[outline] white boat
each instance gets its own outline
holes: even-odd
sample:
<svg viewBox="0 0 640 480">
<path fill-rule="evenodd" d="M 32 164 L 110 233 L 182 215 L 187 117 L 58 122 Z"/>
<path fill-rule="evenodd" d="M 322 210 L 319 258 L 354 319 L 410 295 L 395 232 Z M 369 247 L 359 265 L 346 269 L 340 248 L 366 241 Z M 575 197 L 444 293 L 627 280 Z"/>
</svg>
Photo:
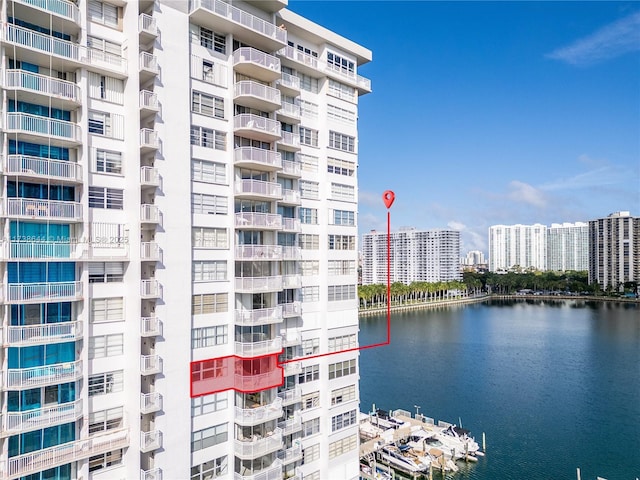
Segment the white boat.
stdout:
<svg viewBox="0 0 640 480">
<path fill-rule="evenodd" d="M 408 440 L 407 445 L 411 447 L 411 452 L 413 453 L 425 463 L 429 462 L 434 469 L 457 472 L 458 468 L 454 461 L 450 451 L 444 451 L 448 448 L 435 436 L 435 432 L 430 432 L 420 429 L 412 433 Z"/>
<path fill-rule="evenodd" d="M 469 431 L 451 424 L 450 424 L 441 430 L 436 432 L 435 436 L 441 441 L 444 446 L 444 448 L 449 450 L 454 458 L 459 459 L 464 459 L 472 461 L 477 461 L 476 456 L 480 450 L 478 443 L 469 435 Z"/>
<path fill-rule="evenodd" d="M 402 446 L 398 446 L 393 444 L 389 444 L 384 446 L 377 452 L 383 462 L 388 464 L 393 467 L 409 473 L 425 472 L 429 467 L 429 463 L 425 463 L 425 459 L 421 459 L 410 452 L 411 447 L 406 445 Z"/>
</svg>

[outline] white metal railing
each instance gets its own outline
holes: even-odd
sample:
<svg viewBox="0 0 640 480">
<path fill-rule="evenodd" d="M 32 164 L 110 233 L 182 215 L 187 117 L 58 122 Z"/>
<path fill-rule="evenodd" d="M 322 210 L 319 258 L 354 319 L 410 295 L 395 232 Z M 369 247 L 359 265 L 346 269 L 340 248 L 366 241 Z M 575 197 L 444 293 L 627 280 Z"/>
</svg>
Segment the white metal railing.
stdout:
<svg viewBox="0 0 640 480">
<path fill-rule="evenodd" d="M 76 4 L 70 1 L 62 0 L 13 0 L 17 3 L 25 4 L 58 16 L 63 17 L 78 24 L 80 23 L 80 12 Z"/>
<path fill-rule="evenodd" d="M 291 246 L 287 246 L 283 247 L 283 260 L 300 260 L 302 257 L 301 249 L 299 247 Z"/>
<path fill-rule="evenodd" d="M 139 57 L 139 69 L 142 70 L 148 71 L 155 74 L 159 74 L 159 67 L 156 56 L 150 53 L 146 52 L 140 52 Z"/>
<path fill-rule="evenodd" d="M 80 126 L 72 122 L 68 121 L 59 120 L 47 117 L 18 112 L 8 112 L 7 115 L 6 129 L 11 132 L 24 133 L 30 133 L 77 142 L 81 142 L 81 131 Z"/>
<path fill-rule="evenodd" d="M 283 399 L 283 405 L 287 405 L 299 402 L 301 399 L 302 395 L 300 387 L 294 387 L 296 388 L 286 390 L 281 392 L 278 392 L 278 396 Z"/>
<path fill-rule="evenodd" d="M 275 199 L 279 199 L 282 198 L 282 186 L 275 182 L 268 182 L 260 180 L 248 179 L 242 179 L 235 182 L 235 194 L 250 194 L 263 196 Z"/>
<path fill-rule="evenodd" d="M 153 279 L 145 279 L 141 280 L 140 291 L 140 295 L 145 298 L 155 298 L 161 296 L 161 288 L 160 284 L 157 280 Z"/>
<path fill-rule="evenodd" d="M 269 261 L 282 259 L 282 246 L 276 245 L 239 245 L 235 247 L 235 255 L 236 259 L 253 260 L 262 260 Z"/>
<path fill-rule="evenodd" d="M 253 473 L 242 473 L 234 472 L 234 480 L 282 480 L 283 476 L 282 467 L 282 462 L 280 459 L 276 459 L 272 464 L 264 469 L 258 471 Z"/>
<path fill-rule="evenodd" d="M 141 260 L 157 261 L 161 260 L 161 254 L 162 252 L 159 246 L 156 242 L 141 242 L 140 247 L 140 252 Z"/>
<path fill-rule="evenodd" d="M 141 221 L 145 223 L 161 223 L 161 213 L 157 205 L 151 204 L 141 204 Z"/>
<path fill-rule="evenodd" d="M 141 13 L 138 18 L 138 30 L 140 34 L 144 32 L 157 37 L 158 31 L 156 18 L 152 16 L 145 13 Z"/>
<path fill-rule="evenodd" d="M 7 285 L 6 301 L 9 303 L 32 302 L 63 301 L 70 301 L 82 299 L 82 282 L 76 281 L 69 282 L 28 283 L 11 283 Z"/>
<path fill-rule="evenodd" d="M 162 469 L 157 467 L 146 471 L 142 470 L 141 469 L 140 476 L 140 480 L 162 480 L 163 478 L 162 473 Z"/>
<path fill-rule="evenodd" d="M 301 333 L 299 329 L 287 329 L 284 336 L 282 341 L 283 343 L 283 347 L 288 347 L 300 345 L 302 341 L 302 337 Z"/>
<path fill-rule="evenodd" d="M 299 204 L 301 201 L 301 195 L 299 190 L 286 189 L 282 189 L 282 202 L 285 203 Z"/>
<path fill-rule="evenodd" d="M 287 160 L 282 160 L 282 173 L 299 177 L 301 176 L 301 166 L 300 162 Z"/>
<path fill-rule="evenodd" d="M 4 258 L 9 260 L 18 259 L 28 259 L 41 261 L 44 259 L 70 259 L 79 260 L 87 256 L 86 248 L 86 244 L 80 244 L 69 242 L 42 241 L 38 242 L 31 242 L 15 241 L 9 240 L 4 243 Z"/>
<path fill-rule="evenodd" d="M 302 457 L 302 448 L 299 446 L 295 446 L 287 449 L 278 453 L 278 458 L 282 460 L 284 465 L 288 464 L 301 459 Z"/>
<path fill-rule="evenodd" d="M 277 168 L 281 168 L 283 163 L 282 158 L 280 153 L 273 150 L 268 150 L 255 147 L 238 147 L 234 149 L 234 159 L 236 163 L 245 162 L 250 162 L 264 165 Z"/>
<path fill-rule="evenodd" d="M 19 69 L 10 69 L 5 72 L 5 87 L 8 89 L 22 89 L 36 92 L 75 102 L 80 102 L 80 89 L 75 83 Z"/>
<path fill-rule="evenodd" d="M 82 175 L 82 166 L 74 162 L 15 154 L 11 154 L 6 156 L 5 169 L 5 174 L 28 176 L 68 180 L 80 182 L 83 180 Z"/>
<path fill-rule="evenodd" d="M 265 228 L 282 229 L 282 217 L 280 214 L 276 214 L 253 212 L 239 212 L 235 214 L 235 223 L 236 227 L 256 227 Z"/>
<path fill-rule="evenodd" d="M 288 419 L 282 422 L 278 422 L 278 427 L 282 429 L 284 435 L 288 435 L 293 433 L 299 431 L 302 427 L 301 417 L 297 416 L 296 417 Z M 298 363 L 300 362 L 295 362 Z"/>
<path fill-rule="evenodd" d="M 234 116 L 234 129 L 248 129 L 257 130 L 273 136 L 281 136 L 281 123 L 275 120 L 253 114 L 239 114 Z"/>
<path fill-rule="evenodd" d="M 272 452 L 278 450 L 282 447 L 282 430 L 277 427 L 274 431 L 261 438 L 256 438 L 256 434 L 250 439 L 242 440 L 236 438 L 235 443 L 234 454 L 240 458 L 255 458 Z"/>
<path fill-rule="evenodd" d="M 156 391 L 151 393 L 141 393 L 140 402 L 140 407 L 141 413 L 145 414 L 154 412 L 158 411 L 162 409 L 163 399 L 162 395 Z"/>
<path fill-rule="evenodd" d="M 21 389 L 30 388 L 34 388 L 51 384 L 71 382 L 81 378 L 82 374 L 82 361 L 78 360 L 79 361 L 19 369 L 6 369 L 5 387 Z"/>
<path fill-rule="evenodd" d="M 295 118 L 300 118 L 301 112 L 300 106 L 289 102 L 283 102 L 280 109 L 276 113 L 280 114 Z"/>
<path fill-rule="evenodd" d="M 277 53 L 289 59 L 308 66 L 314 69 L 318 69 L 318 58 L 297 49 L 292 46 L 288 45 L 279 50 Z"/>
<path fill-rule="evenodd" d="M 275 323 L 282 321 L 282 306 L 277 306 L 275 307 L 257 309 L 235 309 L 235 323 L 239 325 L 244 325 L 248 326 L 253 325 L 259 325 Z"/>
<path fill-rule="evenodd" d="M 140 131 L 140 143 L 141 147 L 146 147 L 158 149 L 159 145 L 158 135 L 155 130 L 147 128 L 142 128 Z"/>
<path fill-rule="evenodd" d="M 155 430 L 147 432 L 140 432 L 140 450 L 143 452 L 149 452 L 153 450 L 156 450 L 162 447 L 162 432 L 158 430 Z"/>
<path fill-rule="evenodd" d="M 160 182 L 160 178 L 159 173 L 157 168 L 149 166 L 142 166 L 140 172 L 140 183 L 143 185 L 155 186 L 159 186 Z"/>
<path fill-rule="evenodd" d="M 234 420 L 237 424 L 247 426 L 262 423 L 280 418 L 283 414 L 282 407 L 282 399 L 277 396 L 272 403 L 260 406 L 253 406 L 250 408 L 242 408 L 238 406 L 235 407 L 235 415 Z"/>
<path fill-rule="evenodd" d="M 97 434 L 88 438 L 58 445 L 48 448 L 9 458 L 6 464 L 5 475 L 12 477 L 25 475 L 79 460 L 127 446 L 129 443 L 128 428 L 109 430 L 102 434 Z"/>
<path fill-rule="evenodd" d="M 275 104 L 281 104 L 281 92 L 275 88 L 254 81 L 246 80 L 235 82 L 234 89 L 234 97 L 243 96 L 249 96 L 256 97 Z"/>
<path fill-rule="evenodd" d="M 3 28 L 4 40 L 8 42 L 43 52 L 54 56 L 71 60 L 81 63 L 82 54 L 86 48 L 75 43 L 37 32 L 14 24 L 6 23 Z"/>
<path fill-rule="evenodd" d="M 10 217 L 46 218 L 53 219 L 82 220 L 82 204 L 73 202 L 33 199 L 29 198 L 7 198 L 6 215 Z"/>
<path fill-rule="evenodd" d="M 162 322 L 159 317 L 153 316 L 148 317 L 141 317 L 141 336 L 153 336 L 162 335 Z"/>
<path fill-rule="evenodd" d="M 147 90 L 142 90 L 139 94 L 139 100 L 141 108 L 145 108 L 153 110 L 158 110 L 159 108 L 158 100 L 157 95 L 155 92 Z"/>
<path fill-rule="evenodd" d="M 289 145 L 295 147 L 300 147 L 300 138 L 298 134 L 291 132 L 281 131 L 281 139 L 277 141 L 282 144 Z"/>
<path fill-rule="evenodd" d="M 301 223 L 300 219 L 296 218 L 290 218 L 284 217 L 283 222 L 282 229 L 286 231 L 301 232 Z M 286 200 L 282 199 L 288 203 L 300 203 L 293 200 Z M 285 195 L 287 191 L 288 192 L 292 192 L 285 190 Z M 295 192 L 298 193 L 300 192 Z"/>
<path fill-rule="evenodd" d="M 293 363 L 285 363 L 283 367 L 284 371 L 284 376 L 299 375 L 302 371 L 302 366 L 299 362 L 295 362 Z M 282 344 L 284 345 L 282 346 L 288 346 L 286 345 Z"/>
<path fill-rule="evenodd" d="M 235 277 L 235 284 L 236 290 L 240 292 L 253 293 L 269 292 L 282 290 L 282 276 L 267 276 L 263 277 Z"/>
<path fill-rule="evenodd" d="M 302 303 L 298 301 L 294 301 L 289 303 L 281 304 L 283 311 L 283 317 L 289 317 L 300 316 L 302 313 Z"/>
<path fill-rule="evenodd" d="M 63 322 L 32 325 L 16 326 L 8 326 L 6 330 L 7 335 L 5 341 L 12 346 L 18 346 L 35 345 L 47 343 L 54 343 L 62 340 L 73 341 L 82 337 L 83 330 L 82 328 L 83 322 Z"/>
<path fill-rule="evenodd" d="M 202 8 L 231 21 L 263 35 L 277 40 L 286 44 L 287 35 L 285 30 L 277 27 L 273 24 L 221 0 L 192 0 L 191 4 L 190 13 L 192 13 L 196 10 Z"/>
<path fill-rule="evenodd" d="M 8 412 L 2 416 L 2 431 L 8 433 L 21 433 L 25 431 L 36 429 L 45 428 L 49 426 L 70 422 L 79 419 L 82 415 L 82 399 L 73 401 L 20 412 Z"/>
<path fill-rule="evenodd" d="M 293 274 L 289 275 L 283 275 L 282 279 L 283 289 L 294 289 L 301 288 L 302 284 L 301 275 L 297 274 Z"/>
<path fill-rule="evenodd" d="M 140 369 L 142 375 L 149 375 L 159 373 L 162 371 L 162 358 L 158 355 L 141 355 L 140 360 Z"/>
<path fill-rule="evenodd" d="M 245 357 L 255 357 L 257 356 L 280 352 L 282 349 L 282 338 L 278 336 L 273 339 L 260 341 L 235 342 L 235 354 Z"/>
<path fill-rule="evenodd" d="M 284 72 L 281 74 L 281 78 L 276 80 L 276 84 L 279 85 L 290 88 L 294 90 L 300 90 L 300 79 L 296 76 Z"/>
<path fill-rule="evenodd" d="M 101 67 L 124 74 L 127 72 L 127 60 L 120 55 L 108 52 L 95 48 L 90 48 L 86 50 L 86 58 L 82 58 L 83 62 L 86 61 L 94 66 Z"/>
<path fill-rule="evenodd" d="M 369 91 L 371 91 L 371 80 L 367 78 L 357 75 L 356 78 L 356 82 L 360 87 Z"/>
</svg>

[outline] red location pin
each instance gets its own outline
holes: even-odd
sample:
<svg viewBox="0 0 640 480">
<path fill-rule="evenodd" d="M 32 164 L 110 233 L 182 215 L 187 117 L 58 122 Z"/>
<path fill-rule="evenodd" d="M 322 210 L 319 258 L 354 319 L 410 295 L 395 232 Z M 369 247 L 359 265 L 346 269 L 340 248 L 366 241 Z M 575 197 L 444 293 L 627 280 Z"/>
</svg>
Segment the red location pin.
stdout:
<svg viewBox="0 0 640 480">
<path fill-rule="evenodd" d="M 388 210 L 392 205 L 395 199 L 395 195 L 393 191 L 389 190 L 388 190 L 383 193 L 382 197 L 385 205 Z"/>
</svg>

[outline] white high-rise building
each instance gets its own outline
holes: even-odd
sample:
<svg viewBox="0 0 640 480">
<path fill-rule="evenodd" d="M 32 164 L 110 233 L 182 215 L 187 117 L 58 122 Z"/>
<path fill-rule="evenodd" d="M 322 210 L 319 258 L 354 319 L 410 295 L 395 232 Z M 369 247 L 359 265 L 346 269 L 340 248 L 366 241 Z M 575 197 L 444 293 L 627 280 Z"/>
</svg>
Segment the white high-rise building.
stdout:
<svg viewBox="0 0 640 480">
<path fill-rule="evenodd" d="M 551 224 L 547 231 L 547 270 L 554 271 L 587 271 L 589 263 L 589 228 L 587 223 L 579 222 L 573 223 Z"/>
<path fill-rule="evenodd" d="M 547 227 L 541 224 L 527 225 L 516 224 L 511 226 L 501 225 L 494 225 L 489 228 L 489 271 L 495 272 L 500 271 L 506 271 L 517 266 L 523 269 L 532 268 L 540 270 L 546 270 L 546 249 Z"/>
<path fill-rule="evenodd" d="M 461 280 L 462 275 L 459 263 L 460 249 L 460 231 L 435 229 L 430 230 L 403 229 L 397 232 L 391 232 L 390 239 L 390 276 L 391 282 L 400 282 L 408 284 L 414 281 L 435 282 Z M 371 232 L 362 236 L 362 281 L 363 285 L 387 283 L 387 233 Z"/>
<path fill-rule="evenodd" d="M 357 74 L 359 66 L 371 60 L 371 51 L 286 9 L 287 0 L 251 1 L 2 0 L 0 13 L 2 192 L 0 221 L 2 225 L 1 290 L 0 479 L 190 479 L 358 479 L 358 360 L 357 345 L 357 125 L 359 96 L 371 91 L 370 81 Z"/>
<path fill-rule="evenodd" d="M 465 257 L 461 257 L 460 262 L 463 265 L 467 266 L 486 265 L 487 263 L 483 252 L 478 250 L 472 250 L 474 251 L 469 251 Z"/>
</svg>

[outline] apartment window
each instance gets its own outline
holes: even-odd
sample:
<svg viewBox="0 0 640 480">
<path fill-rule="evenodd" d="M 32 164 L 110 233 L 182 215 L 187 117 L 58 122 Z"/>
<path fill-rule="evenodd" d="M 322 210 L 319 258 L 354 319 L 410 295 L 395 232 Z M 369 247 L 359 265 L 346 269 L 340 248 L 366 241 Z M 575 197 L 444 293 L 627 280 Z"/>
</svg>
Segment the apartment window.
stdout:
<svg viewBox="0 0 640 480">
<path fill-rule="evenodd" d="M 355 173 L 355 169 L 356 165 L 355 162 L 328 157 L 327 160 L 327 169 L 329 173 L 337 174 L 347 176 L 353 176 Z"/>
<path fill-rule="evenodd" d="M 95 433 L 121 428 L 123 425 L 123 407 L 117 407 L 109 409 L 89 413 L 89 435 L 93 435 Z"/>
<path fill-rule="evenodd" d="M 318 116 L 318 105 L 314 103 L 304 100 L 300 100 L 300 106 L 302 118 L 303 117 L 310 119 L 316 119 Z"/>
<path fill-rule="evenodd" d="M 303 449 L 303 458 L 302 463 L 307 464 L 317 460 L 320 458 L 320 444 L 318 443 Z M 317 478 L 320 480 L 320 477 Z"/>
<path fill-rule="evenodd" d="M 328 288 L 328 301 L 339 301 L 352 300 L 356 298 L 356 285 L 329 285 Z"/>
<path fill-rule="evenodd" d="M 355 212 L 351 211 L 343 210 L 330 210 L 330 214 L 329 216 L 331 221 L 333 225 L 340 225 L 355 226 Z"/>
<path fill-rule="evenodd" d="M 300 180 L 299 183 L 301 198 L 309 199 L 313 199 L 315 200 L 319 199 L 319 183 L 311 181 L 304 180 Z"/>
<path fill-rule="evenodd" d="M 329 459 L 335 458 L 345 453 L 355 450 L 357 447 L 357 435 L 352 435 L 345 438 L 329 444 Z"/>
<path fill-rule="evenodd" d="M 212 293 L 210 294 L 197 294 L 192 296 L 192 314 L 195 315 L 228 312 L 228 293 Z"/>
<path fill-rule="evenodd" d="M 123 391 L 123 370 L 106 372 L 89 376 L 88 383 L 88 393 L 89 397 L 118 392 Z"/>
<path fill-rule="evenodd" d="M 103 75 L 93 72 L 89 72 L 88 76 L 89 92 L 90 98 L 99 99 L 109 102 L 115 103 L 120 105 L 124 104 L 124 80 Z"/>
<path fill-rule="evenodd" d="M 339 107 L 334 105 L 328 104 L 327 107 L 327 113 L 328 119 L 351 125 L 354 125 L 356 122 L 356 113 L 353 111 Z"/>
<path fill-rule="evenodd" d="M 106 136 L 110 136 L 111 128 L 111 116 L 108 112 L 88 111 L 88 129 L 89 133 L 99 135 Z"/>
<path fill-rule="evenodd" d="M 313 208 L 305 208 L 301 207 L 299 210 L 299 216 L 302 224 L 311 224 L 316 225 L 318 224 L 317 209 Z"/>
<path fill-rule="evenodd" d="M 355 188 L 354 186 L 336 183 L 331 183 L 331 193 L 332 199 L 337 200 L 351 201 L 355 201 Z"/>
<path fill-rule="evenodd" d="M 300 79 L 300 89 L 314 93 L 319 93 L 319 83 L 318 79 L 305 74 L 299 73 L 301 72 L 296 72 L 296 76 Z"/>
<path fill-rule="evenodd" d="M 317 157 L 305 154 L 299 154 L 299 157 L 301 166 L 301 170 L 304 172 L 314 173 L 318 172 L 318 168 L 319 158 Z"/>
<path fill-rule="evenodd" d="M 190 138 L 191 145 L 201 146 L 202 147 L 220 150 L 226 150 L 226 133 L 203 127 L 191 125 Z"/>
<path fill-rule="evenodd" d="M 192 329 L 192 348 L 195 349 L 218 345 L 226 344 L 228 341 L 227 325 L 223 325 L 221 326 L 217 326 L 198 328 Z"/>
<path fill-rule="evenodd" d="M 112 61 L 114 56 L 121 58 L 122 54 L 122 48 L 120 44 L 96 37 L 88 36 L 87 39 L 87 47 L 91 50 L 90 54 L 93 59 L 100 60 Z"/>
<path fill-rule="evenodd" d="M 192 227 L 192 246 L 195 248 L 221 249 L 225 249 L 229 247 L 228 237 L 227 229 L 221 228 Z"/>
<path fill-rule="evenodd" d="M 302 355 L 304 356 L 315 355 L 320 353 L 320 346 L 319 348 L 320 343 L 319 338 L 314 338 L 312 339 L 307 339 L 302 341 Z"/>
<path fill-rule="evenodd" d="M 355 66 L 354 62 L 347 59 L 343 57 L 331 52 L 327 52 L 327 61 L 328 65 L 350 76 L 354 76 L 355 72 Z"/>
<path fill-rule="evenodd" d="M 192 91 L 192 112 L 211 117 L 219 118 L 223 119 L 225 117 L 224 112 L 224 99 L 198 91 Z"/>
<path fill-rule="evenodd" d="M 208 161 L 196 159 L 192 159 L 191 166 L 192 164 L 192 180 L 206 183 L 221 184 L 227 184 L 226 166 L 222 163 Z"/>
<path fill-rule="evenodd" d="M 328 340 L 328 348 L 329 352 L 343 351 L 357 347 L 357 341 L 356 334 L 350 334 L 341 336 L 331 337 Z"/>
<path fill-rule="evenodd" d="M 110 335 L 94 336 L 90 337 L 89 342 L 89 358 L 91 359 L 123 355 L 123 334 L 108 334 Z"/>
<path fill-rule="evenodd" d="M 330 380 L 357 373 L 356 372 L 356 359 L 353 359 L 335 363 L 329 365 L 329 380 Z"/>
<path fill-rule="evenodd" d="M 356 262 L 353 260 L 328 260 L 328 275 L 352 275 L 356 273 Z"/>
<path fill-rule="evenodd" d="M 337 235 L 329 234 L 328 237 L 328 246 L 329 250 L 355 250 L 355 246 L 356 240 L 355 236 L 343 235 Z"/>
<path fill-rule="evenodd" d="M 352 87 L 331 79 L 329 79 L 329 83 L 328 94 L 329 95 L 352 102 L 357 98 L 356 89 Z"/>
<path fill-rule="evenodd" d="M 356 410 L 350 410 L 352 411 L 345 412 L 341 414 L 336 415 L 332 417 L 332 433 L 342 429 L 357 424 L 356 414 Z"/>
<path fill-rule="evenodd" d="M 319 250 L 319 235 L 309 234 L 301 234 L 298 236 L 299 246 L 301 249 L 312 250 Z"/>
<path fill-rule="evenodd" d="M 89 207 L 93 208 L 112 209 L 123 210 L 123 203 L 124 191 L 121 189 L 117 189 L 104 187 L 90 186 L 88 191 L 89 203 Z"/>
<path fill-rule="evenodd" d="M 299 127 L 299 131 L 300 141 L 301 144 L 316 147 L 318 146 L 318 131 L 316 130 L 305 127 Z"/>
<path fill-rule="evenodd" d="M 318 407 L 320 404 L 320 396 L 319 391 L 315 391 L 304 395 L 302 395 L 302 410 L 306 410 Z"/>
<path fill-rule="evenodd" d="M 89 283 L 105 283 L 122 282 L 123 280 L 125 268 L 124 267 L 124 262 L 91 262 L 89 265 Z"/>
<path fill-rule="evenodd" d="M 319 260 L 305 260 L 299 262 L 301 276 L 315 276 L 319 275 Z"/>
<path fill-rule="evenodd" d="M 91 323 L 99 323 L 117 321 L 124 321 L 124 302 L 123 297 L 112 297 L 110 298 L 95 298 L 91 300 Z"/>
<path fill-rule="evenodd" d="M 201 396 L 191 399 L 191 416 L 195 417 L 222 410 L 228 408 L 227 392 L 223 393 L 219 393 Z"/>
<path fill-rule="evenodd" d="M 201 464 L 197 466 L 191 467 L 191 473 L 190 480 L 209 480 L 217 477 L 226 475 L 228 472 L 228 464 L 227 457 L 226 455 Z"/>
<path fill-rule="evenodd" d="M 300 384 L 309 382 L 314 381 L 319 379 L 319 365 L 315 365 L 307 366 L 303 367 L 302 372 L 298 374 L 298 383 Z"/>
<path fill-rule="evenodd" d="M 356 392 L 355 385 L 351 385 L 346 387 L 345 387 L 334 390 L 331 391 L 331 406 L 352 401 L 356 399 Z"/>
<path fill-rule="evenodd" d="M 302 423 L 302 437 L 304 438 L 309 436 L 314 435 L 320 432 L 320 419 L 319 417 L 307 421 Z"/>
<path fill-rule="evenodd" d="M 224 196 L 211 195 L 196 193 L 192 193 L 192 213 L 201 214 L 205 214 L 226 215 L 228 210 L 228 198 Z"/>
<path fill-rule="evenodd" d="M 227 279 L 227 261 L 196 261 L 192 263 L 192 278 L 194 282 L 199 282 L 222 281 Z"/>
<path fill-rule="evenodd" d="M 213 31 L 203 27 L 199 27 L 199 35 L 200 45 L 206 48 L 214 51 L 219 53 L 226 54 L 226 38 L 224 35 L 213 32 Z"/>
<path fill-rule="evenodd" d="M 303 480 L 321 480 L 320 471 L 318 470 L 314 472 L 303 477 Z M 304 456 L 304 452 L 303 450 L 303 454 Z"/>
<path fill-rule="evenodd" d="M 194 432 L 192 433 L 191 442 L 191 451 L 194 452 L 205 448 L 223 443 L 228 440 L 228 425 L 225 423 Z"/>
<path fill-rule="evenodd" d="M 349 152 L 355 152 L 355 137 L 339 133 L 340 132 L 330 131 L 329 134 L 329 147 Z"/>
<path fill-rule="evenodd" d="M 97 455 L 89 457 L 89 472 L 93 472 L 95 471 L 113 466 L 122 464 L 123 451 L 121 448 L 116 450 Z"/>
<path fill-rule="evenodd" d="M 121 174 L 122 172 L 122 152 L 111 151 L 102 149 L 96 149 L 95 154 L 94 171 L 98 173 Z"/>
<path fill-rule="evenodd" d="M 88 5 L 88 17 L 91 22 L 98 23 L 112 27 L 118 27 L 119 9 L 118 7 L 107 3 L 95 0 L 89 0 Z"/>
<path fill-rule="evenodd" d="M 301 302 L 319 302 L 319 286 L 303 286 L 301 289 Z"/>
</svg>

